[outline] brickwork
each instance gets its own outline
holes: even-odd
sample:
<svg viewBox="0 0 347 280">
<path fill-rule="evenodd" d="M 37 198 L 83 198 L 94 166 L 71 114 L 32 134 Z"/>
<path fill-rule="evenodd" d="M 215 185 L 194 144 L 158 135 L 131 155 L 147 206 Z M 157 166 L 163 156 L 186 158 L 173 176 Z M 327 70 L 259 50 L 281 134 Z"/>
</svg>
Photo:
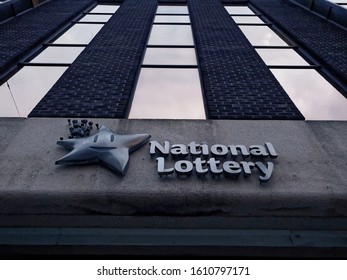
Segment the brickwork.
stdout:
<svg viewBox="0 0 347 280">
<path fill-rule="evenodd" d="M 76 15 L 85 9 L 95 1 L 93 0 L 52 0 L 5 23 L 0 25 L 0 75 L 12 65 L 18 62 L 23 56 L 27 54 L 60 28 L 65 24 L 72 20 Z"/>
<path fill-rule="evenodd" d="M 164 4 L 172 5 L 179 4 L 177 5 L 182 4 L 187 4 L 188 0 L 157 0 L 159 5 Z"/>
<path fill-rule="evenodd" d="M 192 24 L 197 49 L 201 72 L 203 88 L 205 95 L 209 118 L 216 119 L 303 119 L 301 114 L 258 55 L 241 31 L 228 14 L 220 0 L 190 0 L 189 5 Z"/>
<path fill-rule="evenodd" d="M 54 86 L 35 108 L 29 116 L 34 117 L 91 117 L 124 118 L 140 64 L 157 6 L 157 0 L 125 0 L 118 10 L 98 33 L 88 46 L 67 70 Z"/>
<path fill-rule="evenodd" d="M 322 18 L 302 8 L 287 1 L 281 0 L 251 0 L 250 2 L 258 9 L 267 16 L 277 25 L 281 28 L 292 38 L 312 54 L 319 62 L 330 70 L 347 85 L 347 31 L 342 29 Z"/>
<path fill-rule="evenodd" d="M 235 4 L 235 5 L 239 4 L 243 5 L 247 5 L 249 0 L 221 0 L 221 1 L 224 5 L 231 4 L 229 5 Z"/>
</svg>

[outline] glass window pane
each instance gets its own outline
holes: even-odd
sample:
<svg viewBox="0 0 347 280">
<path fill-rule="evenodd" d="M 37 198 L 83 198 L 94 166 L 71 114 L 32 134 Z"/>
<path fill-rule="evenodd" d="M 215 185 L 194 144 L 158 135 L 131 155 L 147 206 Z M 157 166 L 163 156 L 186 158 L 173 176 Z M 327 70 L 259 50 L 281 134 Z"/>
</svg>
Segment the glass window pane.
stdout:
<svg viewBox="0 0 347 280">
<path fill-rule="evenodd" d="M 36 57 L 32 60 L 31 61 L 31 62 L 40 63 L 72 63 L 79 55 L 82 51 L 83 51 L 84 47 L 48 47 Z"/>
<path fill-rule="evenodd" d="M 15 104 L 11 95 L 10 91 L 7 86 L 7 84 L 6 83 L 1 86 L 0 87 L 0 101 L 1 99 L 0 106 L 0 117 L 19 117 L 19 115 L 15 106 Z"/>
<path fill-rule="evenodd" d="M 115 5 L 100 5 L 96 6 L 92 11 L 89 12 L 92 13 L 114 13 L 118 10 L 119 6 Z"/>
<path fill-rule="evenodd" d="M 190 23 L 190 21 L 189 16 L 173 16 L 157 15 L 156 17 L 155 15 L 154 23 Z"/>
<path fill-rule="evenodd" d="M 75 24 L 54 42 L 54 43 L 59 44 L 87 44 L 90 42 L 103 26 L 103 24 Z"/>
<path fill-rule="evenodd" d="M 187 45 L 194 46 L 191 27 L 188 25 L 153 25 L 153 26 L 148 44 L 151 45 Z"/>
<path fill-rule="evenodd" d="M 311 69 L 271 69 L 271 71 L 279 81 L 295 104 L 307 120 L 347 120 L 347 99 L 344 97 L 315 70 Z"/>
<path fill-rule="evenodd" d="M 267 65 L 309 65 L 301 56 L 292 49 L 255 49 Z"/>
<path fill-rule="evenodd" d="M 130 113 L 129 118 L 158 119 L 205 119 L 205 115 L 198 70 L 196 69 L 174 69 L 142 68 L 139 79 Z"/>
<path fill-rule="evenodd" d="M 9 84 L 21 116 L 22 117 L 26 117 L 60 77 L 68 67 L 47 67 L 29 66 L 24 67 L 8 81 Z"/>
<path fill-rule="evenodd" d="M 149 64 L 170 65 L 197 65 L 195 50 L 192 48 L 147 48 L 146 51 L 144 60 L 143 64 Z"/>
<path fill-rule="evenodd" d="M 257 16 L 232 16 L 233 20 L 237 23 L 265 23 Z"/>
<path fill-rule="evenodd" d="M 96 15 L 91 14 L 87 14 L 89 15 L 85 15 L 81 20 L 78 21 L 83 22 L 102 22 L 106 23 L 112 16 L 113 15 L 100 15 L 94 14 Z"/>
<path fill-rule="evenodd" d="M 225 8 L 228 12 L 230 14 L 254 14 L 254 13 L 251 9 L 246 6 L 226 6 Z"/>
<path fill-rule="evenodd" d="M 188 14 L 188 7 L 186 6 L 158 6 L 157 13 L 158 14 Z"/>
<path fill-rule="evenodd" d="M 252 45 L 259 46 L 287 46 L 288 44 L 284 41 L 274 32 L 268 27 L 266 26 L 239 26 L 239 27 L 245 35 Z"/>
<path fill-rule="evenodd" d="M 338 3 L 347 3 L 347 0 L 328 0 L 329 2 Z"/>
</svg>

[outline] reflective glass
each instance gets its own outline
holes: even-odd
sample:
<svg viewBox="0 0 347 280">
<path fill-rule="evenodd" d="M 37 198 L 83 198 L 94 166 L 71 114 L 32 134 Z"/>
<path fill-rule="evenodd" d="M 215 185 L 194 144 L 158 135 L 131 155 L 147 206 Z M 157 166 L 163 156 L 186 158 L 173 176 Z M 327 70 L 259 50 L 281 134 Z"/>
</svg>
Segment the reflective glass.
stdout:
<svg viewBox="0 0 347 280">
<path fill-rule="evenodd" d="M 88 13 L 114 13 L 118 10 L 119 6 L 113 5 L 99 5 L 97 6 L 91 11 Z"/>
<path fill-rule="evenodd" d="M 156 17 L 155 15 L 154 23 L 190 23 L 190 21 L 189 16 L 173 16 L 157 15 Z"/>
<path fill-rule="evenodd" d="M 83 22 L 102 22 L 106 23 L 112 16 L 113 15 L 107 15 L 87 14 L 89 15 L 85 15 L 81 20 L 78 21 Z"/>
<path fill-rule="evenodd" d="M 194 48 L 148 48 L 147 47 L 143 64 L 149 64 L 170 65 L 197 65 L 196 56 Z"/>
<path fill-rule="evenodd" d="M 157 13 L 158 14 L 188 14 L 188 10 L 187 6 L 158 6 Z"/>
<path fill-rule="evenodd" d="M 309 65 L 303 58 L 292 49 L 255 49 L 267 65 Z"/>
<path fill-rule="evenodd" d="M 232 16 L 233 20 L 237 23 L 265 23 L 257 16 Z"/>
<path fill-rule="evenodd" d="M 271 69 L 271 71 L 279 81 L 295 104 L 307 120 L 347 120 L 347 99 L 344 97 L 315 70 L 311 69 Z"/>
<path fill-rule="evenodd" d="M 72 63 L 77 57 L 83 51 L 84 47 L 48 47 L 36 57 L 32 60 L 31 61 L 31 62 L 40 63 Z"/>
<path fill-rule="evenodd" d="M 191 27 L 188 25 L 153 25 L 153 26 L 148 44 L 151 45 L 189 45 L 194 46 Z"/>
<path fill-rule="evenodd" d="M 29 66 L 24 67 L 8 81 L 9 84 L 21 116 L 22 117 L 26 117 L 54 84 L 64 72 L 68 67 L 47 67 Z"/>
<path fill-rule="evenodd" d="M 251 9 L 246 6 L 225 6 L 225 8 L 228 12 L 230 14 L 254 14 L 254 13 Z"/>
<path fill-rule="evenodd" d="M 329 2 L 338 3 L 346 3 L 347 5 L 347 0 L 328 0 Z"/>
<path fill-rule="evenodd" d="M 18 113 L 14 102 L 9 89 L 8 88 L 6 83 L 1 86 L 0 87 L 0 101 L 1 99 L 0 106 L 0 117 L 19 117 L 20 115 Z"/>
<path fill-rule="evenodd" d="M 286 42 L 282 40 L 279 36 L 268 27 L 266 26 L 239 26 L 239 27 L 247 38 L 251 43 L 252 45 L 259 46 L 286 46 L 287 44 Z"/>
<path fill-rule="evenodd" d="M 52 43 L 61 44 L 88 44 L 100 30 L 103 26 L 103 24 L 75 24 L 61 36 L 55 41 Z"/>
<path fill-rule="evenodd" d="M 131 109 L 129 118 L 154 119 L 205 119 L 205 114 L 199 78 L 199 74 L 197 69 L 174 69 L 142 68 Z"/>
</svg>

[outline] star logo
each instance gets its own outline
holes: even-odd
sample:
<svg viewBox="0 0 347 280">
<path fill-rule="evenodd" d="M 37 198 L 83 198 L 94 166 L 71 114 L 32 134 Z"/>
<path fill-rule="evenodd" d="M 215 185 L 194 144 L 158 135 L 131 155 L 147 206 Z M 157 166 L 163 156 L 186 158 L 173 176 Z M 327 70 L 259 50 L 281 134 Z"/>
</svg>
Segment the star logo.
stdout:
<svg viewBox="0 0 347 280">
<path fill-rule="evenodd" d="M 57 144 L 71 151 L 71 152 L 66 155 L 57 161 L 56 164 L 68 165 L 89 163 L 94 162 L 99 162 L 112 170 L 122 176 L 126 173 L 128 166 L 129 158 L 129 154 L 144 145 L 149 140 L 151 136 L 147 134 L 138 134 L 120 135 L 113 132 L 108 128 L 102 124 L 97 134 L 85 138 L 71 139 L 58 141 Z"/>
</svg>

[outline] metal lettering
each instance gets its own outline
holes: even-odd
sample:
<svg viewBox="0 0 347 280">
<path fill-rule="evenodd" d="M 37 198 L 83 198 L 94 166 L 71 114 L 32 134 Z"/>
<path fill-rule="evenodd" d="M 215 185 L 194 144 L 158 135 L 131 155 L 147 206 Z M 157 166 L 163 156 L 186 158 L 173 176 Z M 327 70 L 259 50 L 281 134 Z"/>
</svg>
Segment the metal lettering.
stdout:
<svg viewBox="0 0 347 280">
<path fill-rule="evenodd" d="M 211 174 L 217 175 L 221 174 L 223 171 L 223 169 L 219 169 L 218 166 L 220 163 L 220 161 L 215 159 L 216 158 L 210 158 L 207 163 L 209 164 L 211 172 L 213 173 Z"/>
<path fill-rule="evenodd" d="M 266 141 L 265 146 L 267 149 L 271 158 L 277 158 L 278 155 L 275 150 L 272 144 L 273 143 L 267 142 Z"/>
<path fill-rule="evenodd" d="M 247 148 L 243 145 L 229 145 L 228 147 L 230 151 L 232 156 L 235 157 L 237 157 L 239 153 L 238 150 L 242 153 L 241 154 L 243 157 L 244 158 L 248 157 L 250 154 Z"/>
<path fill-rule="evenodd" d="M 266 151 L 264 146 L 260 145 L 251 145 L 250 148 L 250 152 L 252 156 L 259 157 L 267 157 L 269 155 Z"/>
<path fill-rule="evenodd" d="M 216 157 L 224 157 L 226 156 L 228 152 L 228 148 L 227 147 L 223 145 L 217 144 L 218 145 L 213 145 L 211 148 L 211 154 Z"/>
<path fill-rule="evenodd" d="M 224 176 L 225 175 L 227 177 L 237 178 L 241 172 L 240 164 L 234 161 L 227 161 L 223 163 Z"/>
<path fill-rule="evenodd" d="M 194 163 L 196 171 L 198 175 L 206 175 L 208 173 L 209 169 L 207 168 L 203 168 L 203 166 L 207 164 L 206 160 L 202 160 L 201 158 L 196 158 L 193 163 Z"/>
<path fill-rule="evenodd" d="M 176 145 L 172 145 L 171 152 L 172 156 L 175 157 L 185 158 L 188 154 L 187 147 L 185 145 L 181 144 L 174 144 Z"/>
<path fill-rule="evenodd" d="M 150 155 L 153 156 L 157 153 L 155 152 L 158 151 L 162 156 L 167 157 L 169 155 L 170 151 L 170 145 L 169 141 L 164 141 L 164 147 L 161 145 L 156 141 L 150 141 Z"/>
<path fill-rule="evenodd" d="M 240 164 L 241 165 L 243 170 L 243 174 L 245 178 L 249 177 L 251 174 L 251 169 L 256 166 L 255 165 L 254 162 L 251 162 L 241 161 Z"/>
<path fill-rule="evenodd" d="M 191 155 L 201 155 L 201 148 L 200 144 L 196 144 L 195 142 L 191 142 L 188 146 L 188 147 L 190 151 Z"/>
<path fill-rule="evenodd" d="M 179 175 L 191 175 L 193 169 L 193 165 L 192 162 L 185 160 L 180 160 L 175 163 L 175 172 Z"/>
<path fill-rule="evenodd" d="M 206 158 L 209 156 L 209 148 L 207 144 L 206 143 L 202 143 L 201 145 L 202 153 L 203 157 Z"/>
<path fill-rule="evenodd" d="M 165 169 L 165 161 L 164 157 L 158 157 L 157 159 L 156 157 L 157 165 L 157 169 L 158 173 L 160 176 L 164 175 L 166 176 L 174 173 L 174 168 L 171 168 Z"/>
<path fill-rule="evenodd" d="M 209 148 L 208 144 L 204 143 L 199 144 L 195 142 L 191 142 L 187 145 L 181 144 L 175 144 L 170 147 L 170 143 L 166 140 L 162 146 L 156 141 L 150 141 L 150 154 L 154 155 L 157 153 L 163 155 L 157 158 L 157 168 L 159 176 L 174 174 L 191 176 L 193 169 L 198 176 L 205 175 L 210 171 L 212 176 L 224 174 L 225 177 L 236 179 L 242 172 L 245 179 L 252 174 L 252 170 L 255 166 L 259 172 L 259 179 L 260 183 L 268 182 L 273 172 L 274 166 L 273 162 L 265 162 L 259 161 L 255 162 L 243 161 L 239 162 L 234 160 L 222 162 L 217 158 L 227 157 L 229 152 L 233 160 L 240 155 L 244 158 L 250 156 L 262 159 L 268 157 L 275 158 L 278 156 L 273 146 L 270 142 L 266 142 L 265 145 L 252 145 L 248 148 L 243 145 L 229 145 L 215 144 Z M 168 168 L 165 167 L 165 157 L 171 154 L 175 161 L 174 167 Z M 193 158 L 190 160 L 176 159 L 188 157 L 189 153 Z"/>
<path fill-rule="evenodd" d="M 267 166 L 264 165 L 264 163 L 258 161 L 258 162 L 255 163 L 256 166 L 262 175 L 259 176 L 259 179 L 261 183 L 263 183 L 267 182 L 270 178 L 272 174 L 274 165 L 272 162 L 266 162 L 266 164 Z"/>
</svg>

